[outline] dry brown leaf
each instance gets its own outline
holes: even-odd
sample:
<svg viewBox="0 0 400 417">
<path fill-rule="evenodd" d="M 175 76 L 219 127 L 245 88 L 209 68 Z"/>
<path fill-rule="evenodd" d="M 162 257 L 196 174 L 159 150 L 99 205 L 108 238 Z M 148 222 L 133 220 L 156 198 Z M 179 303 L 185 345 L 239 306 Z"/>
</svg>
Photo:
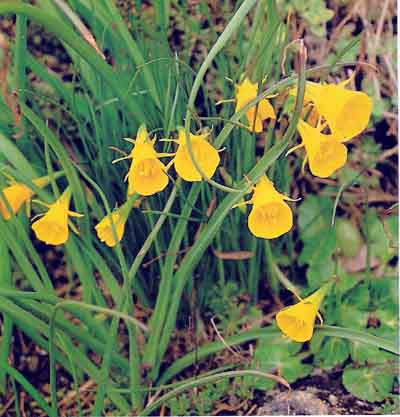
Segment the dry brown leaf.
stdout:
<svg viewBox="0 0 400 417">
<path fill-rule="evenodd" d="M 342 261 L 342 266 L 346 272 L 352 273 L 356 272 L 360 272 L 365 270 L 367 261 L 367 246 L 363 245 L 360 250 L 358 254 L 354 257 L 350 258 L 344 258 Z M 370 263 L 370 268 L 374 268 L 378 267 L 380 263 L 378 258 L 374 256 L 371 256 Z"/>
<path fill-rule="evenodd" d="M 246 260 L 251 258 L 255 255 L 254 252 L 248 251 L 240 251 L 224 252 L 218 251 L 213 249 L 213 252 L 216 257 L 223 260 Z"/>
</svg>

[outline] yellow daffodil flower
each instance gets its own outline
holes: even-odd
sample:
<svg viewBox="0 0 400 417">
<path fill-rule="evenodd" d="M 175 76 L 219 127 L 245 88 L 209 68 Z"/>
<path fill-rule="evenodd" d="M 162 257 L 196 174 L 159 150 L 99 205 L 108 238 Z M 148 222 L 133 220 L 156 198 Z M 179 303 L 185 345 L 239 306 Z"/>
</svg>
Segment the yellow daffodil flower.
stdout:
<svg viewBox="0 0 400 417">
<path fill-rule="evenodd" d="M 213 176 L 220 161 L 220 158 L 218 152 L 206 139 L 208 134 L 195 135 L 190 133 L 192 148 L 194 157 L 197 163 L 206 176 L 209 178 Z M 189 182 L 200 181 L 203 179 L 191 160 L 186 140 L 185 130 L 181 127 L 178 131 L 178 148 L 174 158 L 171 162 L 174 164 L 176 171 L 180 177 Z"/>
<path fill-rule="evenodd" d="M 135 206 L 128 200 L 124 205 L 114 210 L 111 214 L 104 217 L 95 227 L 96 232 L 100 241 L 106 243 L 109 247 L 113 247 L 119 242 L 120 242 L 123 236 L 127 219 L 131 210 Z M 114 224 L 116 233 L 117 240 L 115 240 L 112 227 L 111 220 Z"/>
<path fill-rule="evenodd" d="M 349 90 L 344 87 L 350 82 L 351 78 L 338 84 L 322 84 L 311 82 L 306 82 L 305 97 L 305 102 L 311 102 L 320 116 L 324 118 L 332 133 L 335 137 L 342 141 L 349 140 L 362 132 L 367 126 L 372 112 L 373 102 L 371 98 L 363 92 Z M 291 93 L 295 95 L 295 88 Z"/>
<path fill-rule="evenodd" d="M 131 140 L 134 144 L 132 151 L 127 157 L 121 158 L 113 162 L 125 159 L 133 159 L 127 175 L 128 183 L 128 196 L 136 193 L 140 195 L 149 196 L 161 191 L 168 185 L 169 178 L 166 173 L 167 170 L 165 166 L 158 158 L 165 156 L 170 156 L 169 154 L 157 153 L 154 147 L 155 139 L 150 140 L 146 127 L 143 125 L 139 128 L 136 140 Z"/>
<path fill-rule="evenodd" d="M 276 119 L 276 115 L 272 106 L 267 99 L 263 99 L 258 104 L 258 106 L 254 106 L 247 110 L 246 115 L 249 124 L 249 128 L 252 132 L 254 127 L 254 132 L 259 133 L 263 131 L 263 121 L 269 118 L 272 119 Z M 258 83 L 253 83 L 246 77 L 241 84 L 236 85 L 236 105 L 235 114 L 258 95 Z"/>
<path fill-rule="evenodd" d="M 347 158 L 347 148 L 334 134 L 325 134 L 321 133 L 321 127 L 317 126 L 316 128 L 301 120 L 299 120 L 297 128 L 302 139 L 302 144 L 292 148 L 289 152 L 300 147 L 304 146 L 306 151 L 307 156 L 303 165 L 308 161 L 310 166 L 311 173 L 316 176 L 322 178 L 328 177 L 345 165 Z"/>
<path fill-rule="evenodd" d="M 268 239 L 276 238 L 286 233 L 292 228 L 293 222 L 293 217 L 292 212 L 285 200 L 291 200 L 290 198 L 278 192 L 271 181 L 264 175 L 255 186 L 253 195 L 250 201 L 238 204 L 237 206 L 244 204 L 254 204 L 248 218 L 248 226 L 251 233 L 257 237 Z"/>
<path fill-rule="evenodd" d="M 23 204 L 30 201 L 34 194 L 34 191 L 30 189 L 27 185 L 13 181 L 12 181 L 10 185 L 4 188 L 2 191 L 6 200 L 7 200 L 13 213 L 15 214 L 19 211 Z M 11 218 L 11 214 L 8 209 L 7 206 L 0 196 L 0 213 L 5 220 L 9 220 Z M 39 187 L 43 187 L 48 184 L 49 180 L 48 176 L 44 177 L 38 178 L 32 181 L 35 185 Z"/>
<path fill-rule="evenodd" d="M 326 284 L 308 297 L 294 305 L 285 308 L 277 313 L 276 317 L 277 325 L 283 333 L 291 339 L 297 342 L 304 342 L 309 340 L 312 338 L 313 334 L 315 320 L 321 303 L 326 294 L 330 284 Z"/>
<path fill-rule="evenodd" d="M 32 228 L 37 238 L 47 244 L 56 245 L 64 244 L 68 239 L 69 232 L 68 225 L 69 217 L 82 217 L 83 215 L 69 210 L 69 206 L 71 197 L 71 192 L 68 187 L 55 203 L 48 205 L 43 203 L 48 209 L 47 213 L 41 214 L 41 218 L 32 224 Z"/>
</svg>

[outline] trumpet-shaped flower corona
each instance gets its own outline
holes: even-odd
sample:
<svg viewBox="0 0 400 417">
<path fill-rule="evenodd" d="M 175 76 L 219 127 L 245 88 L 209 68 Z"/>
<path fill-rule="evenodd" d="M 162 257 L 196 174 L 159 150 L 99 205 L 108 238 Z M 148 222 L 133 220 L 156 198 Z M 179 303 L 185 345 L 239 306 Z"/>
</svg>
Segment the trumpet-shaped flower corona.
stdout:
<svg viewBox="0 0 400 417">
<path fill-rule="evenodd" d="M 32 224 L 32 228 L 37 238 L 47 244 L 56 245 L 64 244 L 68 240 L 69 232 L 68 225 L 69 217 L 82 217 L 83 215 L 69 210 L 69 206 L 71 195 L 71 190 L 68 188 L 59 198 L 54 204 L 46 205 L 48 209 L 47 213 L 43 214 L 40 219 L 36 221 Z"/>
<path fill-rule="evenodd" d="M 306 82 L 305 97 L 305 101 L 313 103 L 315 108 L 319 115 L 323 117 L 327 123 L 333 135 L 341 141 L 346 141 L 361 133 L 367 126 L 372 112 L 373 102 L 371 98 L 363 92 L 348 90 L 345 87 L 351 79 L 337 84 L 322 84 L 311 82 Z M 292 94 L 296 93 L 294 88 Z"/>
<path fill-rule="evenodd" d="M 208 134 L 195 135 L 190 133 L 191 144 L 194 158 L 205 175 L 209 178 L 213 176 L 220 161 L 220 158 L 218 152 L 206 139 Z M 178 148 L 173 161 L 176 171 L 180 177 L 186 181 L 193 182 L 203 180 L 201 175 L 194 165 L 190 156 L 186 138 L 185 130 L 181 127 L 178 131 Z"/>
<path fill-rule="evenodd" d="M 302 139 L 302 144 L 305 148 L 310 167 L 311 173 L 317 177 L 324 178 L 328 177 L 345 165 L 347 158 L 347 148 L 334 134 L 322 134 L 319 127 L 315 128 L 300 119 L 297 127 Z"/>
<path fill-rule="evenodd" d="M 246 117 L 248 121 L 250 130 L 253 131 L 253 125 L 254 127 L 254 132 L 259 133 L 263 131 L 263 120 L 269 119 L 276 119 L 276 116 L 273 107 L 267 99 L 263 99 L 256 105 L 246 111 Z M 253 83 L 247 78 L 245 78 L 242 83 L 236 86 L 236 105 L 235 114 L 248 103 L 256 97 L 258 92 L 258 83 Z"/>
<path fill-rule="evenodd" d="M 168 183 L 168 177 L 166 174 L 166 168 L 163 163 L 156 158 L 150 158 L 133 161 L 128 173 L 128 195 L 131 195 L 136 192 L 137 193 L 144 196 L 149 196 L 161 191 L 164 190 Z"/>
<path fill-rule="evenodd" d="M 319 307 L 329 287 L 328 283 L 308 297 L 296 304 L 279 311 L 276 316 L 277 325 L 283 333 L 291 339 L 297 342 L 304 342 L 309 340 L 312 338 L 313 334 L 315 319 L 318 314 Z"/>
<path fill-rule="evenodd" d="M 262 176 L 256 185 L 253 196 L 250 202 L 253 206 L 248 218 L 248 226 L 251 233 L 257 237 L 268 239 L 276 238 L 286 233 L 292 228 L 293 222 L 293 217 L 291 209 L 285 201 L 291 199 L 276 190 L 272 182 L 266 176 Z"/>
<path fill-rule="evenodd" d="M 9 186 L 5 187 L 2 191 L 6 200 L 10 206 L 12 213 L 17 214 L 23 204 L 30 201 L 34 194 L 34 191 L 30 189 L 27 185 L 13 181 Z M 2 198 L 0 196 L 0 213 L 5 220 L 9 220 L 11 218 L 11 214 Z M 44 187 L 49 181 L 49 177 L 43 177 L 32 180 L 32 182 L 39 187 Z"/>
<path fill-rule="evenodd" d="M 135 193 L 146 196 L 152 195 L 163 190 L 168 184 L 169 179 L 166 173 L 166 167 L 158 158 L 166 155 L 157 153 L 154 148 L 155 139 L 151 140 L 148 135 L 147 128 L 143 125 L 139 128 L 133 149 L 128 157 L 132 159 L 131 165 L 127 175 L 128 181 L 128 195 Z"/>
<path fill-rule="evenodd" d="M 96 232 L 100 241 L 106 243 L 109 247 L 113 247 L 119 242 L 120 242 L 123 236 L 126 222 L 130 212 L 133 207 L 132 203 L 128 201 L 126 203 L 117 209 L 114 210 L 111 214 L 104 217 L 95 227 Z M 114 237 L 112 225 L 111 221 L 114 223 L 116 235 L 117 240 Z"/>
</svg>

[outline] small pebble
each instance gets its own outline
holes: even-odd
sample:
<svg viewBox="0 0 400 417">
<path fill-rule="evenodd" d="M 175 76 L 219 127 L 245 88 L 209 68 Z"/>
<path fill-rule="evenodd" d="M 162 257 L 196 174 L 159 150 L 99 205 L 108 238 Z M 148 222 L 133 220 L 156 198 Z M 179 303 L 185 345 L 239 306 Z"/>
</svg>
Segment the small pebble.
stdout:
<svg viewBox="0 0 400 417">
<path fill-rule="evenodd" d="M 330 404 L 335 405 L 339 404 L 338 403 L 338 399 L 335 395 L 331 394 L 330 394 L 328 398 L 328 402 L 329 400 Z"/>
</svg>

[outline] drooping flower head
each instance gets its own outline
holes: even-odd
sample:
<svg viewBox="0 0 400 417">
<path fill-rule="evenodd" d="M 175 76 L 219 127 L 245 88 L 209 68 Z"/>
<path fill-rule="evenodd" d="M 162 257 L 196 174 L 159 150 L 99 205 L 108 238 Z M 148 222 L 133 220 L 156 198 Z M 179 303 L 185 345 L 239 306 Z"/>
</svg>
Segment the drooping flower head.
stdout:
<svg viewBox="0 0 400 417">
<path fill-rule="evenodd" d="M 315 176 L 322 178 L 328 177 L 345 165 L 347 158 L 347 148 L 334 134 L 324 134 L 320 132 L 320 127 L 313 127 L 301 120 L 299 120 L 297 128 L 302 139 L 302 144 L 305 148 L 311 172 Z"/>
<path fill-rule="evenodd" d="M 285 200 L 290 200 L 290 198 L 278 192 L 271 181 L 264 175 L 259 181 L 255 187 L 253 195 L 249 203 L 254 204 L 248 218 L 248 226 L 251 233 L 257 237 L 268 239 L 276 238 L 286 233 L 292 228 L 293 222 L 293 217 L 292 212 Z"/>
<path fill-rule="evenodd" d="M 220 161 L 220 158 L 218 152 L 207 140 L 208 133 L 206 134 L 195 135 L 190 133 L 190 137 L 191 141 L 194 158 L 205 175 L 209 178 L 213 176 Z M 173 161 L 176 171 L 180 177 L 186 181 L 194 182 L 195 181 L 201 181 L 202 179 L 201 175 L 193 163 L 189 153 L 185 131 L 183 128 L 178 128 L 178 148 Z"/>
<path fill-rule="evenodd" d="M 297 342 L 304 342 L 309 340 L 312 338 L 313 334 L 315 320 L 321 303 L 327 292 L 330 284 L 326 284 L 308 297 L 294 305 L 285 308 L 277 313 L 276 317 L 277 325 L 283 333 L 291 339 Z"/>
<path fill-rule="evenodd" d="M 141 124 L 133 148 L 128 158 L 133 159 L 127 175 L 128 183 L 128 195 L 135 193 L 146 196 L 149 196 L 161 191 L 167 186 L 169 179 L 166 173 L 166 167 L 158 158 L 167 155 L 157 153 L 154 148 L 155 140 L 150 140 L 146 127 Z"/>
<path fill-rule="evenodd" d="M 130 212 L 134 205 L 129 200 L 120 207 L 114 210 L 110 215 L 106 215 L 95 227 L 98 237 L 100 241 L 106 243 L 109 247 L 113 247 L 119 242 L 120 242 L 123 236 L 126 222 L 128 218 Z M 114 224 L 116 233 L 117 241 L 114 237 L 111 220 Z"/>
<path fill-rule="evenodd" d="M 4 188 L 2 191 L 12 211 L 16 215 L 24 203 L 30 201 L 34 194 L 34 191 L 30 189 L 27 185 L 13 181 L 12 181 L 10 185 Z M 11 218 L 11 214 L 8 209 L 7 206 L 0 196 L 0 213 L 6 221 Z M 38 187 L 43 187 L 49 183 L 49 176 L 44 176 L 31 181 Z"/>
<path fill-rule="evenodd" d="M 71 197 L 71 191 L 68 187 L 55 203 L 48 205 L 43 203 L 48 209 L 47 213 L 41 215 L 40 219 L 31 224 L 37 238 L 47 244 L 56 245 L 64 244 L 68 240 L 69 232 L 68 225 L 69 217 L 82 217 L 83 215 L 69 210 L 69 206 Z"/>
<path fill-rule="evenodd" d="M 267 99 L 263 99 L 256 105 L 246 111 L 246 117 L 248 121 L 250 130 L 253 131 L 253 125 L 254 127 L 254 132 L 259 133 L 263 131 L 263 120 L 269 119 L 275 119 L 276 117 L 274 110 L 272 106 Z M 236 85 L 236 103 L 235 114 L 248 103 L 256 97 L 258 92 L 258 83 L 253 83 L 246 77 L 241 84 Z"/>
<path fill-rule="evenodd" d="M 363 92 L 348 90 L 345 87 L 352 78 L 338 84 L 323 84 L 311 82 L 306 82 L 305 95 L 305 101 L 313 104 L 318 114 L 324 118 L 332 133 L 335 137 L 342 141 L 349 140 L 363 131 L 367 126 L 372 112 L 373 102 L 371 98 Z M 295 88 L 291 93 L 295 95 Z"/>
</svg>

